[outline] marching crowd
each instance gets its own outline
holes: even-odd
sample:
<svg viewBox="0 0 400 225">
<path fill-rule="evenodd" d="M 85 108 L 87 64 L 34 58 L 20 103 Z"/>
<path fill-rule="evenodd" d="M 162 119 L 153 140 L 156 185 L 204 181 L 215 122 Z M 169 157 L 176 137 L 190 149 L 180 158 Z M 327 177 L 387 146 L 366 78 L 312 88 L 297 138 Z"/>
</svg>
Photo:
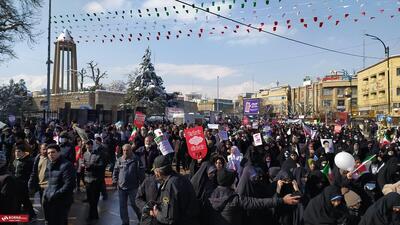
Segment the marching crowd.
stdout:
<svg viewBox="0 0 400 225">
<path fill-rule="evenodd" d="M 338 131 L 333 126 L 280 123 L 262 120 L 254 127 L 229 120 L 220 124 L 220 128 L 228 132 L 229 139 L 221 138 L 218 129 L 210 129 L 204 124 L 204 134 L 208 151 L 204 158 L 196 160 L 190 158 L 184 132 L 190 126 L 167 123 L 148 123 L 136 132 L 133 125 L 99 124 L 65 124 L 61 122 L 41 123 L 27 122 L 4 127 L 1 131 L 0 146 L 0 214 L 28 214 L 31 222 L 37 217 L 29 197 L 39 192 L 46 225 L 68 225 L 68 214 L 77 192 L 86 192 L 86 201 L 89 206 L 87 221 L 77 221 L 81 224 L 95 224 L 99 219 L 98 206 L 99 198 L 108 199 L 105 180 L 107 169 L 112 175 L 112 182 L 118 191 L 120 219 L 123 225 L 129 224 L 128 205 L 132 206 L 140 224 L 201 225 L 259 225 L 263 224 L 280 225 L 383 225 L 400 224 L 400 183 L 399 179 L 400 129 L 393 128 L 385 130 L 385 142 L 378 141 L 376 124 L 372 123 L 370 131 L 367 135 L 357 126 L 344 126 Z M 163 155 L 154 139 L 156 129 L 160 129 L 175 152 Z M 345 170 L 337 166 L 335 156 L 341 152 L 348 152 L 355 160 L 354 168 Z M 262 145 L 256 144 L 252 135 L 263 133 Z M 322 140 L 332 140 L 333 146 L 326 142 Z"/>
</svg>

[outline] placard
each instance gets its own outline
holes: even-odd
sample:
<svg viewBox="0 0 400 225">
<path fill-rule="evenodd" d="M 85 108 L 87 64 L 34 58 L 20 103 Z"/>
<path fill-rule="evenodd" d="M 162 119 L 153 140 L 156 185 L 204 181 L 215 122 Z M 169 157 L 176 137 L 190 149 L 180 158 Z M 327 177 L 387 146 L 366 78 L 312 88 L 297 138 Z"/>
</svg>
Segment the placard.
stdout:
<svg viewBox="0 0 400 225">
<path fill-rule="evenodd" d="M 203 128 L 200 126 L 196 126 L 198 127 L 187 129 L 185 129 L 184 132 L 190 157 L 196 160 L 201 159 L 206 157 L 207 153 L 207 146 L 204 135 Z"/>
<path fill-rule="evenodd" d="M 218 130 L 219 128 L 219 124 L 209 124 L 206 126 L 210 129 L 214 129 Z"/>
<path fill-rule="evenodd" d="M 218 133 L 220 139 L 224 141 L 228 140 L 229 138 L 228 139 L 228 135 L 227 131 L 223 130 L 219 131 L 219 135 Z"/>
<path fill-rule="evenodd" d="M 333 143 L 332 139 L 321 139 L 321 144 L 325 151 L 325 153 L 334 153 Z"/>
<path fill-rule="evenodd" d="M 255 146 L 259 146 L 262 145 L 262 141 L 261 134 L 259 133 L 257 133 L 253 135 L 254 144 Z"/>
<path fill-rule="evenodd" d="M 134 124 L 139 130 L 142 126 L 143 127 L 145 120 L 146 115 L 144 113 L 140 112 L 137 111 L 135 114 Z"/>
</svg>

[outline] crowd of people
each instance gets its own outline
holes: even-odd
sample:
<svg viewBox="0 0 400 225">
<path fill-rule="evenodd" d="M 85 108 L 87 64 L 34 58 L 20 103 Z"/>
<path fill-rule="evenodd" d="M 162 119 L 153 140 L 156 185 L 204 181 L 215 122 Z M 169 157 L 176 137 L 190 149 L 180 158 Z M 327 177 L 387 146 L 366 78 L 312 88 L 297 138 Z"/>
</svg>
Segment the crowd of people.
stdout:
<svg viewBox="0 0 400 225">
<path fill-rule="evenodd" d="M 400 224 L 400 190 L 399 171 L 400 129 L 393 128 L 385 131 L 386 142 L 380 142 L 376 136 L 376 124 L 367 135 L 357 126 L 343 126 L 340 131 L 329 125 L 308 125 L 314 132 L 305 132 L 304 123 L 273 122 L 264 120 L 258 121 L 257 126 L 245 126 L 232 120 L 220 123 L 219 129 L 228 131 L 228 140 L 221 138 L 218 129 L 210 129 L 203 123 L 208 152 L 204 158 L 196 160 L 190 158 L 183 130 L 194 125 L 163 123 L 147 123 L 135 133 L 132 123 L 125 126 L 113 124 L 66 124 L 61 122 L 41 123 L 25 122 L 4 127 L 1 131 L 0 144 L 0 214 L 28 214 L 30 221 L 35 221 L 37 216 L 29 196 L 39 193 L 46 223 L 50 225 L 67 225 L 70 208 L 78 192 L 85 192 L 88 211 L 87 220 L 78 223 L 94 224 L 99 220 L 98 203 L 101 196 L 104 200 L 108 198 L 105 180 L 107 171 L 112 174 L 112 183 L 118 192 L 120 218 L 123 225 L 129 224 L 128 205 L 132 207 L 140 224 L 156 225 L 160 224 L 181 225 L 259 225 L 263 224 L 282 225 L 383 225 Z M 343 170 L 335 165 L 335 154 L 346 152 L 352 155 L 356 163 L 353 169 Z M 160 129 L 175 151 L 164 156 L 154 140 L 156 129 Z M 264 133 L 261 145 L 254 143 L 253 134 Z M 332 139 L 333 147 L 328 146 L 322 139 Z"/>
</svg>

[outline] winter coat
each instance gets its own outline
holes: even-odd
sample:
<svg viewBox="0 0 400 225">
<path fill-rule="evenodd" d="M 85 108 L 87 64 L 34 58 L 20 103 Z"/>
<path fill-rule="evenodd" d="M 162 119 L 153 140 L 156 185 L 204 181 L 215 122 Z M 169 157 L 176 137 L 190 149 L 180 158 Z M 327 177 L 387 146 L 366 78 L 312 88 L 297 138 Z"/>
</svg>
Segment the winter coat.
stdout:
<svg viewBox="0 0 400 225">
<path fill-rule="evenodd" d="M 113 175 L 112 174 L 113 183 L 117 183 L 119 188 L 123 190 L 133 190 L 138 188 L 140 184 L 144 179 L 144 169 L 141 162 L 139 160 L 134 154 L 133 157 L 129 159 L 125 159 L 122 157 L 118 158 L 115 165 Z"/>
<path fill-rule="evenodd" d="M 259 209 L 270 208 L 275 207 L 283 203 L 283 200 L 278 198 L 270 198 L 260 199 L 248 197 L 239 197 L 230 187 L 226 187 L 218 186 L 211 195 L 209 199 L 210 207 L 210 220 L 209 225 L 238 225 L 242 224 L 243 215 L 245 211 L 243 210 L 255 209 Z"/>
<path fill-rule="evenodd" d="M 65 157 L 59 156 L 61 157 L 54 162 L 48 162 L 46 174 L 48 178 L 48 186 L 44 192 L 44 200 L 53 202 L 54 201 L 68 203 L 72 203 L 73 199 L 73 191 L 75 187 L 76 179 L 76 174 L 73 166 L 71 162 L 64 158 Z"/>
<path fill-rule="evenodd" d="M 84 154 L 84 164 L 85 168 L 84 179 L 86 183 L 99 182 L 104 178 L 103 173 L 104 175 L 105 166 L 103 157 L 100 152 L 96 150 L 92 150 L 92 152 L 86 151 Z"/>
</svg>

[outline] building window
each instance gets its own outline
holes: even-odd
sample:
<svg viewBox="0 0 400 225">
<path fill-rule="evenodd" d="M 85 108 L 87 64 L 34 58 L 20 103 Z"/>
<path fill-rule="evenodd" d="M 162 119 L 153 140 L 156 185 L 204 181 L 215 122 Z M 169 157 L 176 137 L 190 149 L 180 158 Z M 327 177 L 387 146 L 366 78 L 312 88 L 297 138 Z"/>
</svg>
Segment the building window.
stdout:
<svg viewBox="0 0 400 225">
<path fill-rule="evenodd" d="M 323 100 L 323 106 L 326 107 L 331 107 L 332 103 L 332 100 Z"/>
<path fill-rule="evenodd" d="M 379 73 L 380 78 L 381 77 L 385 76 L 385 72 L 380 72 L 382 73 Z"/>
<path fill-rule="evenodd" d="M 345 89 L 343 88 L 337 88 L 337 95 L 344 95 L 345 93 Z"/>
<path fill-rule="evenodd" d="M 396 91 L 397 96 L 400 96 L 400 88 L 397 88 Z"/>
<path fill-rule="evenodd" d="M 345 106 L 345 100 L 338 100 L 337 105 L 338 106 Z"/>
<path fill-rule="evenodd" d="M 396 69 L 396 75 L 399 76 L 400 76 L 400 67 Z"/>
<path fill-rule="evenodd" d="M 331 96 L 333 92 L 333 89 L 331 88 L 324 88 L 323 91 L 323 95 L 326 96 Z"/>
<path fill-rule="evenodd" d="M 351 101 L 351 105 L 353 106 L 357 106 L 357 98 L 352 98 Z"/>
<path fill-rule="evenodd" d="M 371 76 L 371 79 L 376 79 L 376 74 L 375 74 Z"/>
</svg>

